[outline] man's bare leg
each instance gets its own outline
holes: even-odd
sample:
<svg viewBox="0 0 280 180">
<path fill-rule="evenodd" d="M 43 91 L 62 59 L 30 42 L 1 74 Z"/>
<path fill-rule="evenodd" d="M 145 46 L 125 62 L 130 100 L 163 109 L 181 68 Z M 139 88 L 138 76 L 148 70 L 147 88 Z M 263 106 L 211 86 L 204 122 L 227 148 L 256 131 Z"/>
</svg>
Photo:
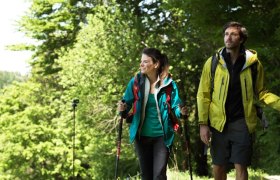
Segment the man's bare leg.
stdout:
<svg viewBox="0 0 280 180">
<path fill-rule="evenodd" d="M 236 172 L 236 180 L 248 180 L 248 175 L 247 166 L 242 165 L 238 164 L 234 164 Z"/>
<path fill-rule="evenodd" d="M 226 168 L 225 166 L 221 165 L 213 165 L 213 169 L 214 177 L 215 180 L 225 180 L 227 179 Z"/>
</svg>

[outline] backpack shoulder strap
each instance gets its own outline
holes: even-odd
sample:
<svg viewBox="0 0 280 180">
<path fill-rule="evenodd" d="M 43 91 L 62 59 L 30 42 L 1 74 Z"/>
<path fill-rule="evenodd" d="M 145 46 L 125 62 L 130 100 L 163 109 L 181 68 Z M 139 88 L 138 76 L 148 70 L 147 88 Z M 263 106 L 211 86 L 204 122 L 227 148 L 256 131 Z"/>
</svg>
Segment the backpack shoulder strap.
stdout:
<svg viewBox="0 0 280 180">
<path fill-rule="evenodd" d="M 171 98 L 172 88 L 173 88 L 172 84 L 171 84 L 167 86 L 165 91 L 166 95 L 166 103 L 168 107 L 168 114 L 170 115 L 170 119 L 172 122 L 173 129 L 174 131 L 178 131 L 179 127 L 179 123 L 178 120 L 174 114 L 171 109 Z"/>
<path fill-rule="evenodd" d="M 219 59 L 219 55 L 220 54 L 216 53 L 212 56 L 211 67 L 211 84 L 210 97 L 212 97 L 212 95 L 214 88 L 214 83 L 215 73 L 218 63 Z"/>
<path fill-rule="evenodd" d="M 168 106 L 168 113 L 172 112 L 171 111 L 171 102 L 170 104 L 171 100 L 171 95 L 172 89 L 172 85 L 168 85 L 166 88 L 166 92 L 165 90 L 166 94 L 166 102 Z"/>
<path fill-rule="evenodd" d="M 129 112 L 125 118 L 126 118 L 126 122 L 129 123 L 131 123 L 133 118 L 133 115 L 136 114 L 136 105 L 139 98 L 138 93 L 140 88 L 139 87 L 140 75 L 139 73 L 135 75 L 133 84 L 132 88 L 134 99 L 133 105 L 132 107 L 132 111 Z"/>
<path fill-rule="evenodd" d="M 132 114 L 134 115 L 136 112 L 136 104 L 139 98 L 138 94 L 139 90 L 139 82 L 140 78 L 138 77 L 141 75 L 137 74 L 134 79 L 133 88 L 134 101 L 133 104 L 133 110 Z"/>
</svg>

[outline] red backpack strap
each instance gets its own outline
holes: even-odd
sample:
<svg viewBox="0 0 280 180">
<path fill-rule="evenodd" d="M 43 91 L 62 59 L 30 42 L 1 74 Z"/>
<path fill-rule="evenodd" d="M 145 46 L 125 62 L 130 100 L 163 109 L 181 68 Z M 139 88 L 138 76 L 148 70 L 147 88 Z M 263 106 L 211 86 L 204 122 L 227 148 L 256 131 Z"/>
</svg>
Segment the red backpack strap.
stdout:
<svg viewBox="0 0 280 180">
<path fill-rule="evenodd" d="M 168 106 L 168 113 L 172 112 L 171 111 L 171 104 L 170 106 L 171 102 L 171 98 L 172 86 L 170 85 L 166 87 L 166 103 Z"/>
<path fill-rule="evenodd" d="M 127 123 L 131 123 L 132 121 L 133 116 L 136 112 L 136 104 L 139 98 L 138 94 L 139 90 L 139 84 L 138 86 L 139 79 L 138 74 L 134 77 L 134 81 L 132 89 L 133 92 L 134 100 L 132 108 L 132 112 L 129 112 L 126 117 L 126 121 Z"/>
<path fill-rule="evenodd" d="M 139 81 L 138 74 L 137 74 L 134 79 L 133 90 L 134 99 L 133 106 L 133 116 L 136 112 L 136 104 L 139 98 L 138 94 L 139 90 L 139 84 L 138 86 Z"/>
<path fill-rule="evenodd" d="M 170 117 L 170 119 L 172 122 L 173 127 L 174 131 L 178 131 L 179 127 L 179 123 L 178 120 L 173 112 L 172 113 L 171 106 L 171 99 L 172 87 L 172 83 L 170 86 L 169 84 L 166 88 L 166 103 L 168 107 L 168 113 Z"/>
</svg>

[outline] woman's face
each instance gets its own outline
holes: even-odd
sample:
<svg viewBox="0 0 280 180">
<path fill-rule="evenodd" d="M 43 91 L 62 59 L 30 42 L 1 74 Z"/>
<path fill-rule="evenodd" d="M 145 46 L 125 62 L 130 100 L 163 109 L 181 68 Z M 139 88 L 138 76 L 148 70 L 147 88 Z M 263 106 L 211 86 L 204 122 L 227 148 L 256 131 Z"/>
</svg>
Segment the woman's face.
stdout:
<svg viewBox="0 0 280 180">
<path fill-rule="evenodd" d="M 154 63 L 151 57 L 148 56 L 144 54 L 142 54 L 140 66 L 141 73 L 149 75 L 156 74 L 157 70 L 159 66 L 159 62 Z"/>
</svg>

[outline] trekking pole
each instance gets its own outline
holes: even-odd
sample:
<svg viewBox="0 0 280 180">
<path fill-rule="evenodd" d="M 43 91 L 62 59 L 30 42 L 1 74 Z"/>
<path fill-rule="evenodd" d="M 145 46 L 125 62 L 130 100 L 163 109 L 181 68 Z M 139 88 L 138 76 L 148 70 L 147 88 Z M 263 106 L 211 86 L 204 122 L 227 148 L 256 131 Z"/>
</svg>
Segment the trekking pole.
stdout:
<svg viewBox="0 0 280 180">
<path fill-rule="evenodd" d="M 183 115 L 184 122 L 185 138 L 186 142 L 185 142 L 187 154 L 188 159 L 187 163 L 188 162 L 189 171 L 190 175 L 190 179 L 193 180 L 192 171 L 191 159 L 190 142 L 190 138 L 188 124 L 188 115 Z M 179 107 L 184 107 L 185 105 L 185 103 L 183 103 L 179 105 L 181 106 Z"/>
<path fill-rule="evenodd" d="M 73 172 L 72 170 L 73 175 L 73 179 L 75 179 L 75 167 L 74 163 L 75 159 L 75 113 L 77 105 L 79 102 L 79 100 L 78 99 L 74 99 L 72 102 L 73 112 L 73 142 L 72 149 L 73 157 L 72 162 L 73 170 L 72 168 Z"/>
<path fill-rule="evenodd" d="M 117 144 L 116 162 L 115 163 L 115 179 L 117 179 L 118 175 L 118 166 L 120 157 L 121 147 L 122 130 L 123 120 L 124 116 L 123 118 L 123 114 L 125 113 L 121 112 L 121 117 L 119 123 L 118 131 Z M 122 100 L 123 103 L 125 103 L 125 100 Z"/>
</svg>

